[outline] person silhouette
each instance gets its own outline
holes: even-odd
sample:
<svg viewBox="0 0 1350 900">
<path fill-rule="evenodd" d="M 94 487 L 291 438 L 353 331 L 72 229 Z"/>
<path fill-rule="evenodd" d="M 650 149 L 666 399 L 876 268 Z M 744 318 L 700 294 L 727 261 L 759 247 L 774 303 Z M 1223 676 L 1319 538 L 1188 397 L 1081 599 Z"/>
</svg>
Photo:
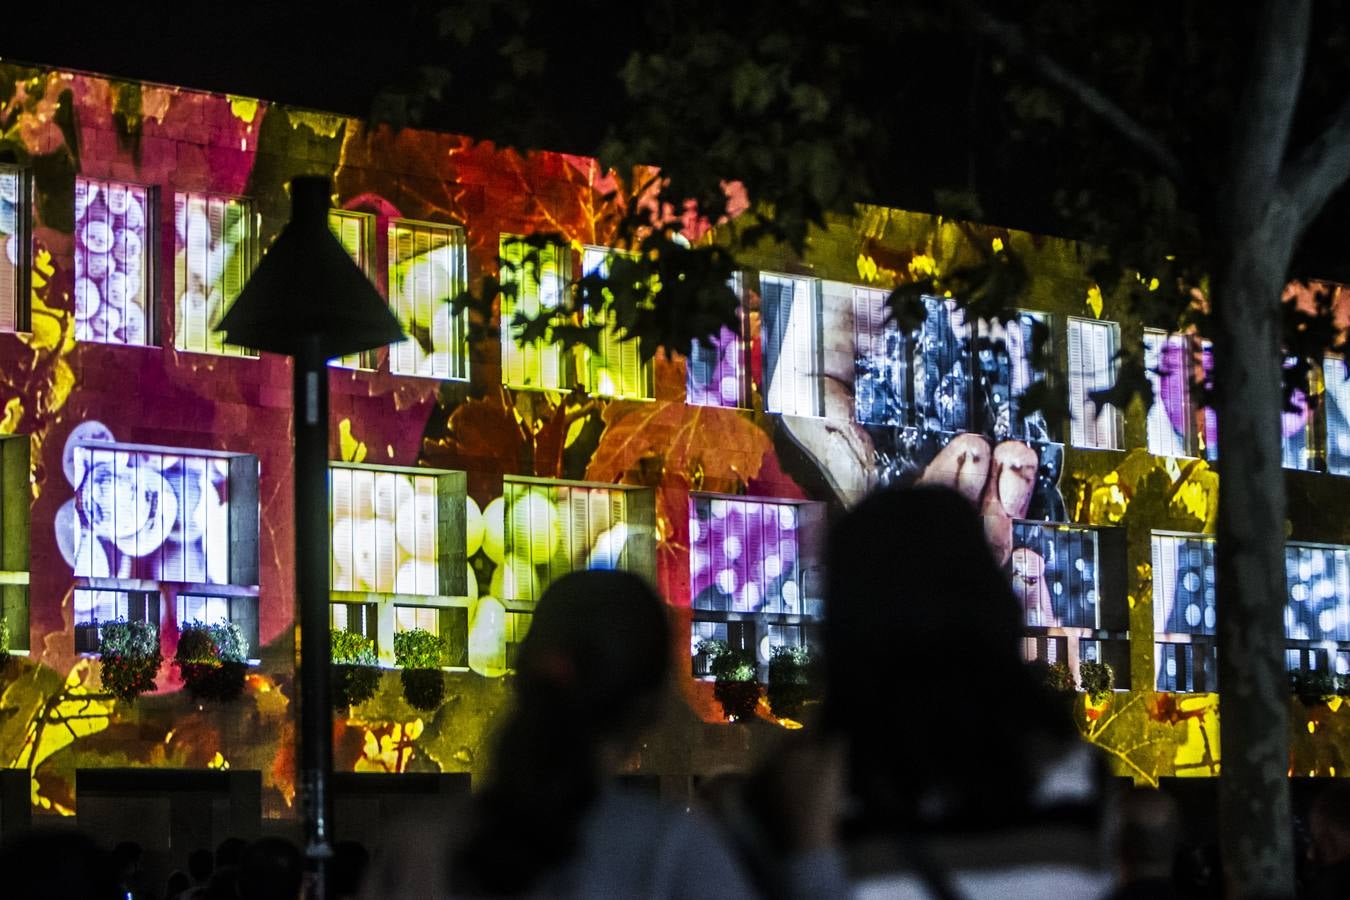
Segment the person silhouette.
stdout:
<svg viewBox="0 0 1350 900">
<path fill-rule="evenodd" d="M 1067 707 L 1049 694 L 1020 656 L 1022 608 L 989 546 L 981 518 L 967 497 L 940 486 L 875 491 L 842 517 L 830 533 L 827 560 L 827 615 L 822 629 L 826 679 L 822 718 L 825 739 L 843 743 L 847 779 L 841 826 L 849 880 L 856 895 L 965 897 L 1102 896 L 1112 884 L 1103 851 L 1102 763 L 1077 733 Z"/>
</svg>

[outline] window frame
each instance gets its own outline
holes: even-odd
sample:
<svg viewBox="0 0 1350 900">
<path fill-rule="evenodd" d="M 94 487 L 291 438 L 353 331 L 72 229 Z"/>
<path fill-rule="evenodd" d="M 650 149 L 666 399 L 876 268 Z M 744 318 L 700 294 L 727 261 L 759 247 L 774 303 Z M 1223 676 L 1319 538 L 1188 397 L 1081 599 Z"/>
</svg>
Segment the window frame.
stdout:
<svg viewBox="0 0 1350 900">
<path fill-rule="evenodd" d="M 686 372 L 684 401 L 688 405 L 732 409 L 752 409 L 752 378 L 750 322 L 751 318 L 747 305 L 746 273 L 739 270 L 733 274 L 728 286 L 738 298 L 736 329 L 723 328 L 717 337 L 722 343 L 709 346 L 700 341 L 694 341 L 684 359 Z M 735 365 L 736 397 L 734 403 L 724 402 L 720 382 L 715 391 L 707 384 L 696 386 L 696 366 L 709 369 L 709 383 L 719 360 L 729 358 Z M 711 358 L 704 360 L 705 354 L 712 354 Z"/>
<path fill-rule="evenodd" d="M 8 163 L 0 163 L 0 175 L 10 174 L 16 178 L 15 228 L 6 241 L 0 241 L 0 254 L 8 263 L 8 241 L 15 241 L 17 248 L 13 264 L 14 281 L 12 298 L 0 296 L 0 332 L 26 334 L 31 332 L 31 300 L 32 268 L 34 259 L 33 236 L 33 209 L 35 198 L 32 171 L 30 167 Z M 12 300 L 10 320 L 6 321 L 6 305 Z"/>
<path fill-rule="evenodd" d="M 397 258 L 400 228 L 408 230 L 415 245 L 420 234 L 439 234 L 447 238 L 446 242 L 424 252 L 429 253 L 448 248 L 455 263 L 454 271 L 450 273 L 452 297 L 468 289 L 467 231 L 462 224 L 436 222 L 404 217 L 391 217 L 387 224 L 384 236 L 387 245 L 385 275 L 387 303 L 407 335 L 404 340 L 387 346 L 387 356 L 390 375 L 463 383 L 470 381 L 470 368 L 468 336 L 468 310 L 462 310 L 451 319 L 452 337 L 458 332 L 457 346 L 451 351 L 432 351 L 449 353 L 451 365 L 450 373 L 445 375 L 403 370 L 401 360 L 406 352 L 403 348 L 410 342 L 417 342 L 416 350 L 424 350 L 414 334 L 415 323 L 405 320 L 400 311 L 401 300 L 396 297 L 396 267 L 406 262 Z M 428 300 L 432 304 L 445 301 L 441 298 Z M 423 363 L 433 354 L 423 352 Z M 421 298 L 412 300 L 414 306 L 421 305 Z M 422 254 L 412 254 L 410 260 Z"/>
<path fill-rule="evenodd" d="M 1211 534 L 1155 529 L 1150 531 L 1150 562 L 1152 577 L 1150 586 L 1153 622 L 1154 659 L 1152 684 L 1155 690 L 1182 693 L 1202 693 L 1214 691 L 1217 686 L 1217 634 L 1214 626 L 1205 626 L 1202 608 L 1200 625 L 1194 626 L 1196 631 L 1165 631 L 1168 610 L 1160 608 L 1159 577 L 1160 570 L 1156 560 L 1158 539 L 1197 541 L 1216 547 L 1216 538 Z M 1176 674 L 1166 675 L 1164 654 L 1170 654 L 1176 666 Z M 1171 602 L 1175 605 L 1175 596 L 1179 580 L 1173 570 L 1169 576 L 1174 580 Z M 1175 688 L 1158 687 L 1165 679 L 1171 679 L 1182 685 Z M 1214 585 L 1205 583 L 1202 574 L 1200 589 L 1206 593 L 1214 590 Z M 1191 647 L 1186 652 L 1178 648 Z M 1215 606 L 1217 624 L 1217 596 Z"/>
<path fill-rule="evenodd" d="M 227 342 L 215 329 L 238 298 L 238 293 L 227 300 L 223 299 L 213 324 L 208 309 L 204 333 L 205 339 L 202 347 L 186 346 L 191 343 L 184 318 L 185 298 L 187 294 L 187 223 L 182 223 L 183 234 L 181 248 L 178 235 L 180 203 L 185 211 L 194 199 L 201 198 L 207 205 L 208 222 L 211 202 L 215 201 L 227 204 L 238 204 L 244 211 L 241 220 L 248 223 L 249 232 L 241 242 L 245 254 L 244 271 L 239 287 L 240 292 L 260 262 L 260 215 L 257 202 L 252 197 L 208 191 L 176 190 L 174 194 L 174 220 L 175 226 L 173 300 L 172 311 L 174 339 L 171 346 L 179 352 L 248 359 L 258 359 L 256 350 Z M 221 279 L 226 278 L 222 268 Z"/>
<path fill-rule="evenodd" d="M 374 214 L 360 210 L 335 208 L 330 209 L 328 215 L 329 228 L 353 262 L 372 283 L 378 287 L 377 273 L 379 252 L 377 230 L 377 218 Z M 380 348 L 373 348 L 329 360 L 329 367 L 359 371 L 375 371 L 379 368 Z M 356 244 L 360 256 L 354 255 L 336 224 L 343 221 L 358 223 L 360 231 Z"/>
<path fill-rule="evenodd" d="M 567 369 L 572 354 L 564 354 L 561 347 L 546 336 L 538 341 L 523 345 L 515 335 L 512 321 L 523 302 L 524 291 L 528 279 L 533 279 L 532 310 L 527 314 L 534 315 L 562 304 L 572 270 L 571 247 L 553 240 L 540 249 L 539 271 L 531 275 L 524 260 L 534 249 L 527 246 L 522 235 L 502 233 L 499 238 L 499 258 L 507 262 L 500 264 L 498 279 L 501 284 L 516 283 L 517 296 L 510 300 L 503 291 L 499 297 L 499 312 L 501 359 L 501 383 L 512 390 L 535 390 L 566 391 L 572 379 Z M 557 300 L 551 305 L 543 302 L 545 268 L 550 264 L 554 273 L 550 277 L 556 281 Z M 531 382 L 531 369 L 536 370 L 539 381 Z M 551 262 L 545 259 L 545 251 L 552 254 Z M 516 265 L 514 269 L 505 263 Z"/>
<path fill-rule="evenodd" d="M 820 278 L 761 270 L 756 276 L 760 324 L 760 393 L 766 413 L 819 419 L 824 416 L 823 373 L 823 286 Z M 780 321 L 782 316 L 772 316 L 765 286 L 774 283 L 791 285 L 791 299 L 787 302 L 786 321 Z M 795 308 L 804 299 L 809 304 L 804 327 L 794 313 Z M 779 374 L 786 357 L 789 369 Z M 786 350 L 783 344 L 791 342 L 792 346 Z M 781 293 L 776 303 L 783 303 Z"/>
<path fill-rule="evenodd" d="M 597 383 L 600 377 L 596 374 L 596 354 L 585 346 L 578 347 L 573 384 L 583 385 L 589 395 L 598 397 L 642 401 L 654 399 L 654 376 L 652 360 L 641 360 L 640 341 L 637 336 L 621 340 L 611 312 L 608 321 L 600 322 L 590 314 L 587 321 L 602 324 L 603 330 L 599 337 L 599 343 L 606 360 L 618 353 L 620 368 L 627 369 L 630 362 L 635 368 L 631 380 L 626 372 L 620 373 L 625 384 L 634 383 L 639 387 L 636 392 L 619 390 L 603 391 Z M 581 252 L 576 255 L 581 278 L 598 269 L 603 273 L 607 271 L 609 256 L 623 253 L 613 248 L 589 244 L 581 246 Z M 600 260 L 593 260 L 598 253 Z"/>
<path fill-rule="evenodd" d="M 1069 444 L 1078 449 L 1123 450 L 1121 412 L 1112 404 L 1097 405 L 1089 398 L 1092 392 L 1111 386 L 1119 376 L 1119 356 L 1121 348 L 1121 331 L 1119 322 L 1069 315 L 1066 319 L 1066 366 L 1070 413 Z M 1100 373 L 1089 373 L 1084 356 L 1088 351 L 1084 349 L 1085 328 L 1104 328 L 1108 343 L 1106 348 L 1107 384 L 1097 386 Z M 1092 419 L 1091 439 L 1087 430 L 1087 420 Z M 1089 417 L 1086 413 L 1090 403 L 1095 412 Z M 1080 361 L 1080 365 L 1074 366 L 1075 354 Z M 1103 441 L 1100 437 L 1104 432 L 1107 438 Z"/>
<path fill-rule="evenodd" d="M 140 287 L 144 320 L 144 340 L 140 342 L 109 340 L 105 338 L 79 336 L 81 320 L 89 317 L 79 315 L 80 303 L 78 289 L 73 294 L 77 341 L 111 346 L 128 347 L 158 348 L 162 339 L 160 315 L 160 269 L 158 256 L 161 249 L 160 189 L 158 185 L 115 179 L 99 179 L 77 174 L 75 183 L 76 197 L 82 184 L 96 186 L 100 192 L 106 193 L 110 187 L 144 191 L 145 213 L 142 255 L 142 281 Z M 74 252 L 77 286 L 80 278 L 79 268 L 82 257 L 88 254 L 75 245 Z M 77 200 L 76 204 L 75 221 L 78 230 L 80 218 Z M 107 255 L 113 255 L 111 247 Z M 123 309 L 129 301 L 124 301 Z"/>
</svg>

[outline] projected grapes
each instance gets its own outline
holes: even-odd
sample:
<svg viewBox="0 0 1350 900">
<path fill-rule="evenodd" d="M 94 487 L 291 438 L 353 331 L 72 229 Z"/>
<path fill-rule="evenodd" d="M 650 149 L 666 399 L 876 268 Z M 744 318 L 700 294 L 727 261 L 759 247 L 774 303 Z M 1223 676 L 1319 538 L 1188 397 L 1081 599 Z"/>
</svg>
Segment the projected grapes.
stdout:
<svg viewBox="0 0 1350 900">
<path fill-rule="evenodd" d="M 78 340 L 122 344 L 143 345 L 150 343 L 149 270 L 148 262 L 150 213 L 146 188 L 138 186 L 79 178 L 75 187 L 75 333 Z"/>
<path fill-rule="evenodd" d="M 799 577 L 798 511 L 796 505 L 761 501 L 693 496 L 690 501 L 691 592 L 694 608 L 715 611 L 783 613 L 798 614 L 803 611 Z"/>
<path fill-rule="evenodd" d="M 465 289 L 465 253 L 463 233 L 459 228 L 396 221 L 389 225 L 390 266 L 390 304 L 409 337 L 391 348 L 390 367 L 394 373 L 446 379 L 463 379 L 469 377 L 466 347 L 466 315 L 455 313 L 449 301 Z"/>
<path fill-rule="evenodd" d="M 437 477 L 364 469 L 337 467 L 330 470 L 332 590 L 431 595 L 439 593 L 437 558 Z"/>
</svg>

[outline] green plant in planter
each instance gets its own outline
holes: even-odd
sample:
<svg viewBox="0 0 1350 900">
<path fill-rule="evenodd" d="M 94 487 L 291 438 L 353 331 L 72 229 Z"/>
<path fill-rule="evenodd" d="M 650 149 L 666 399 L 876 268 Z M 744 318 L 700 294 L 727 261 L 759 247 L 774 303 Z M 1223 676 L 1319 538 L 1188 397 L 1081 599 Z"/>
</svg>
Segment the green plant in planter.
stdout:
<svg viewBox="0 0 1350 900">
<path fill-rule="evenodd" d="M 10 630 L 8 625 L 3 616 L 3 609 L 0 609 L 0 668 L 4 668 L 8 663 L 10 659 Z"/>
<path fill-rule="evenodd" d="M 774 717 L 797 720 L 801 720 L 806 702 L 816 699 L 811 654 L 807 648 L 779 646 L 774 648 L 768 667 L 767 699 Z"/>
<path fill-rule="evenodd" d="M 1072 672 L 1067 662 L 1060 661 L 1055 663 L 1045 665 L 1044 670 L 1046 686 L 1053 691 L 1061 693 L 1073 693 L 1077 690 Z"/>
<path fill-rule="evenodd" d="M 120 700 L 131 701 L 140 694 L 155 689 L 155 677 L 162 662 L 157 626 L 148 622 L 119 620 L 103 623 L 100 628 L 99 652 L 101 657 L 101 677 L 104 688 Z"/>
<path fill-rule="evenodd" d="M 233 623 L 208 624 L 192 622 L 181 629 L 174 662 L 178 667 L 188 691 L 196 700 L 234 701 L 242 694 L 247 666 L 248 647 L 238 626 Z"/>
<path fill-rule="evenodd" d="M 1304 704 L 1310 706 L 1325 702 L 1325 699 L 1337 695 L 1338 682 L 1334 673 L 1324 670 L 1306 672 L 1299 670 L 1290 670 L 1289 675 L 1291 690 Z"/>
<path fill-rule="evenodd" d="M 729 720 L 741 722 L 751 719 L 754 715 L 760 699 L 760 690 L 755 678 L 755 666 L 753 658 L 748 651 L 732 649 L 722 640 L 708 640 L 700 643 L 697 651 L 707 655 L 710 660 L 710 669 L 714 679 L 714 695 Z"/>
<path fill-rule="evenodd" d="M 1083 660 L 1079 666 L 1079 675 L 1081 688 L 1088 696 L 1093 703 L 1099 703 L 1104 699 L 1112 694 L 1114 689 L 1114 670 L 1108 663 L 1090 660 Z"/>
<path fill-rule="evenodd" d="M 437 709 L 444 699 L 444 680 L 441 668 L 447 656 L 446 644 L 442 638 L 423 629 L 414 629 L 394 633 L 394 650 L 396 664 L 401 667 L 400 678 L 405 700 L 415 709 L 427 712 Z"/>
<path fill-rule="evenodd" d="M 370 639 L 351 631 L 332 629 L 331 634 L 331 653 L 333 666 L 332 697 L 334 706 L 339 709 L 362 703 L 372 698 L 379 686 L 380 671 L 377 665 L 374 642 Z"/>
</svg>

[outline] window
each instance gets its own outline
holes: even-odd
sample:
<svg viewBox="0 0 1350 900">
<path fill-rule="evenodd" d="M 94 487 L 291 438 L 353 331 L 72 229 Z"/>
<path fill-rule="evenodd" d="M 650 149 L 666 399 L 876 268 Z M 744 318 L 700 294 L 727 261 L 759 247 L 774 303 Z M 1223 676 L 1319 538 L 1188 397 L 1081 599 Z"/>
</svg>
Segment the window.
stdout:
<svg viewBox="0 0 1350 900">
<path fill-rule="evenodd" d="M 1030 387 L 1044 382 L 1047 376 L 1044 369 L 1035 365 L 1035 342 L 1049 332 L 1046 317 L 1040 313 L 1020 312 L 1015 318 L 1003 323 L 981 320 L 977 322 L 974 357 L 977 420 L 974 424 L 976 429 L 999 440 L 1014 439 L 1042 442 L 1049 440 L 1048 427 L 1041 411 L 1028 412 L 1023 409 L 1023 398 Z"/>
<path fill-rule="evenodd" d="M 908 399 L 911 395 L 911 373 L 909 340 L 888 317 L 885 302 L 888 295 L 886 291 L 866 288 L 854 288 L 855 388 L 855 405 L 856 419 L 860 424 L 892 427 L 908 424 Z"/>
<path fill-rule="evenodd" d="M 463 553 L 453 553 L 456 538 L 463 545 L 463 519 L 452 516 L 457 496 L 463 510 L 463 473 L 410 469 L 385 469 L 335 464 L 330 466 L 331 576 L 332 591 L 429 596 L 463 595 L 465 575 Z"/>
<path fill-rule="evenodd" d="M 1120 449 L 1119 419 L 1117 411 L 1109 405 L 1098 406 L 1091 398 L 1091 392 L 1109 389 L 1114 383 L 1119 340 L 1119 326 L 1113 322 L 1071 318 L 1068 322 L 1068 373 L 1071 422 L 1071 442 L 1076 446 L 1100 449 Z"/>
<path fill-rule="evenodd" d="M 651 535 L 654 511 L 650 492 L 614 486 L 559 482 L 508 480 L 504 483 L 502 559 L 493 571 L 485 594 L 504 601 L 535 602 L 554 579 L 571 571 L 582 569 L 620 569 L 639 572 L 650 578 L 655 573 Z"/>
<path fill-rule="evenodd" d="M 1208 691 L 1215 689 L 1217 660 L 1214 645 L 1216 619 L 1214 542 L 1212 538 L 1198 535 L 1177 535 L 1154 533 L 1152 537 L 1152 563 L 1156 685 L 1159 691 Z"/>
<path fill-rule="evenodd" d="M 587 390 L 593 395 L 634 399 L 649 399 L 653 396 L 652 369 L 650 361 L 641 360 L 639 341 L 635 338 L 624 340 L 621 331 L 615 324 L 611 315 L 600 335 L 598 352 L 582 348 L 581 377 Z M 608 272 L 607 259 L 610 251 L 605 248 L 590 246 L 584 248 L 582 259 L 582 275 Z"/>
<path fill-rule="evenodd" d="M 117 618 L 159 622 L 160 601 L 164 597 L 180 618 L 238 623 L 252 647 L 257 645 L 258 524 L 257 459 L 250 456 L 113 443 L 99 422 L 78 425 L 65 449 L 65 473 L 75 493 L 56 515 L 57 542 L 76 579 L 74 597 L 77 650 L 97 652 L 98 624 Z"/>
<path fill-rule="evenodd" d="M 749 406 L 749 380 L 748 343 L 744 338 L 746 319 L 743 302 L 738 308 L 739 323 L 735 330 L 724 327 L 706 342 L 696 341 L 691 347 L 687 362 L 686 400 L 689 404 L 733 408 Z M 728 286 L 743 300 L 743 276 L 737 273 Z"/>
<path fill-rule="evenodd" d="M 1290 543 L 1285 547 L 1287 595 L 1285 614 L 1288 665 L 1291 670 L 1329 670 L 1341 675 L 1350 675 L 1350 548 Z"/>
<path fill-rule="evenodd" d="M 15 166 L 0 165 L 0 331 L 22 331 L 27 329 L 28 285 L 27 277 L 31 251 L 30 235 L 31 191 L 27 172 Z"/>
<path fill-rule="evenodd" d="M 1163 330 L 1146 329 L 1144 333 L 1145 368 L 1155 397 L 1147 417 L 1147 440 L 1149 453 L 1168 456 L 1190 456 L 1194 445 L 1194 415 L 1191 401 L 1192 339 L 1186 334 L 1169 334 Z"/>
<path fill-rule="evenodd" d="M 374 245 L 374 215 L 352 210 L 330 209 L 329 214 L 330 229 L 356 265 L 372 282 L 377 250 Z M 376 369 L 377 355 L 376 350 L 366 350 L 333 360 L 329 364 L 337 367 L 370 370 Z"/>
<path fill-rule="evenodd" d="M 249 355 L 249 350 L 226 343 L 215 328 L 241 291 L 255 265 L 257 250 L 257 220 L 251 203 L 245 199 L 196 193 L 177 193 L 175 197 L 175 346 L 180 350 L 233 355 Z"/>
<path fill-rule="evenodd" d="M 1124 534 L 1121 530 L 1032 521 L 1013 521 L 1009 570 L 1013 591 L 1023 608 L 1024 656 L 1030 660 L 1067 663 L 1076 676 L 1080 661 L 1108 661 L 1115 671 L 1117 687 L 1129 685 L 1128 604 L 1124 596 L 1125 550 Z"/>
<path fill-rule="evenodd" d="M 74 575 L 81 578 L 111 578 L 213 584 L 232 584 L 232 551 L 240 543 L 231 539 L 231 467 L 229 458 L 161 450 L 92 443 L 74 447 L 73 464 L 77 483 L 73 526 L 75 551 Z"/>
<path fill-rule="evenodd" d="M 10 651 L 27 651 L 29 643 L 30 519 L 30 439 L 25 435 L 0 437 L 0 614 L 8 626 Z"/>
<path fill-rule="evenodd" d="M 79 177 L 76 181 L 74 198 L 75 208 L 74 250 L 75 256 L 75 335 L 77 340 L 132 345 L 153 344 L 154 317 L 151 252 L 154 242 L 154 211 L 150 190 L 144 186 Z"/>
<path fill-rule="evenodd" d="M 100 625 L 116 620 L 149 622 L 159 628 L 159 597 L 157 592 L 89 589 L 76 588 L 73 592 L 73 617 L 75 629 L 75 651 L 81 653 L 99 653 Z"/>
<path fill-rule="evenodd" d="M 200 623 L 208 625 L 233 624 L 239 628 L 250 656 L 256 657 L 259 640 L 258 627 L 257 598 L 252 596 L 219 596 L 186 594 L 180 593 L 176 599 L 176 623 L 180 629 L 192 623 Z"/>
<path fill-rule="evenodd" d="M 806 646 L 821 612 L 819 585 L 820 570 L 814 552 L 823 518 L 822 505 L 700 494 L 692 494 L 689 501 L 690 594 L 695 620 L 692 634 L 695 675 L 700 675 L 699 641 L 706 639 L 724 640 L 735 649 L 753 650 L 760 667 L 766 667 L 776 646 Z"/>
<path fill-rule="evenodd" d="M 332 629 L 350 631 L 375 641 L 378 635 L 377 604 L 361 602 L 333 602 L 330 606 L 330 620 Z"/>
<path fill-rule="evenodd" d="M 552 244 L 536 249 L 529 246 L 520 238 L 503 235 L 500 244 L 500 255 L 503 261 L 499 280 L 505 285 L 513 285 L 516 292 L 513 298 L 504 292 L 501 299 L 502 382 L 512 387 L 560 389 L 568 384 L 561 348 L 546 337 L 536 342 L 522 343 L 516 337 L 513 321 L 517 313 L 532 318 L 558 305 L 566 288 L 566 277 L 570 270 L 567 248 Z"/>
<path fill-rule="evenodd" d="M 455 314 L 449 301 L 467 289 L 464 229 L 454 226 L 395 220 L 389 224 L 389 294 L 393 310 L 409 336 L 390 348 L 390 369 L 392 373 L 444 379 L 466 380 L 468 375 L 467 312 Z"/>
<path fill-rule="evenodd" d="M 1206 405 L 1202 412 L 1202 429 L 1200 435 L 1202 442 L 1200 449 L 1205 459 L 1212 462 L 1217 460 L 1219 448 L 1218 439 L 1217 414 L 1212 406 Z M 1207 394 L 1212 391 L 1213 351 L 1212 341 L 1201 340 L 1202 390 Z"/>
<path fill-rule="evenodd" d="M 1350 474 L 1350 368 L 1342 356 L 1326 356 L 1323 361 L 1323 377 L 1326 405 L 1326 422 L 1327 438 L 1326 461 L 1328 472 L 1340 475 Z"/>
<path fill-rule="evenodd" d="M 763 380 L 766 411 L 801 416 L 820 416 L 823 405 L 819 333 L 821 316 L 820 285 L 817 279 L 764 273 L 759 278 L 761 303 L 760 310 L 763 332 Z"/>
<path fill-rule="evenodd" d="M 1287 401 L 1281 415 L 1282 467 L 1307 471 L 1314 467 L 1315 436 L 1314 431 L 1315 419 L 1309 407 L 1307 393 L 1299 388 Z M 1291 367 L 1296 360 L 1290 359 L 1285 361 L 1285 368 Z"/>
</svg>

